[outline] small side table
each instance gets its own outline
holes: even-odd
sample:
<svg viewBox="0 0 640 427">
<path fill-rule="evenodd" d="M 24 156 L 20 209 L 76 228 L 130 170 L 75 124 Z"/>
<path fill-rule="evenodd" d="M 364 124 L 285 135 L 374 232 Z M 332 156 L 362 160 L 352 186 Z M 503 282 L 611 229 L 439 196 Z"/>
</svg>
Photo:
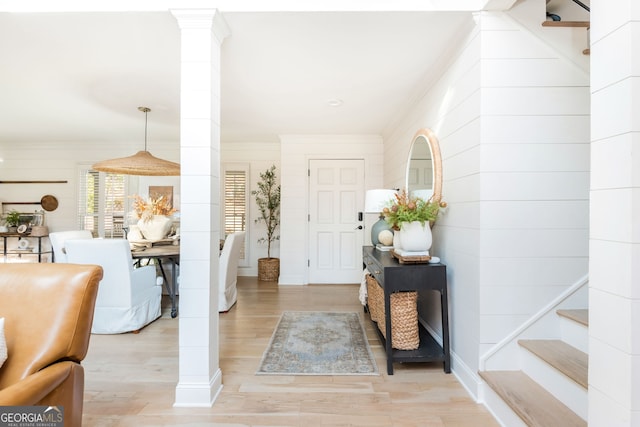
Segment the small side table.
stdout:
<svg viewBox="0 0 640 427">
<path fill-rule="evenodd" d="M 6 263 L 9 255 L 17 255 L 20 259 L 24 255 L 37 256 L 37 262 L 42 263 L 42 256 L 46 254 L 52 254 L 51 250 L 43 251 L 42 240 L 44 238 L 48 238 L 48 236 L 31 236 L 26 233 L 0 233 L 0 236 L 3 240 L 3 249 L 2 253 L 4 262 Z M 35 252 L 32 248 L 26 249 L 17 249 L 9 250 L 7 246 L 7 239 L 14 238 L 18 239 L 22 238 L 37 239 L 37 246 Z"/>
</svg>

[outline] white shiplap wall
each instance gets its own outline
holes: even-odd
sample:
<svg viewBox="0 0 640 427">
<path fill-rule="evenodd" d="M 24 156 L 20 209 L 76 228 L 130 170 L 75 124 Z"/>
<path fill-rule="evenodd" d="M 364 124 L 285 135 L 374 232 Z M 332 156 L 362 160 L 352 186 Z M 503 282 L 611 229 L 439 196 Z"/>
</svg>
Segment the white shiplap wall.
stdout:
<svg viewBox="0 0 640 427">
<path fill-rule="evenodd" d="M 508 333 L 587 272 L 588 238 L 589 140 L 589 75 L 504 13 L 483 13 L 476 16 L 476 24 L 437 83 L 407 115 L 407 119 L 385 139 L 385 154 L 408 144 L 407 139 L 420 127 L 432 127 L 439 137 L 444 161 L 443 197 L 450 205 L 434 229 L 434 254 L 442 258 L 448 269 L 454 371 L 472 392 L 476 393 L 478 361 L 480 356 Z M 385 164 L 386 185 L 403 184 L 396 172 L 406 165 L 398 158 L 394 164 Z M 434 303 L 427 320 L 435 330 L 439 330 L 438 311 Z"/>
<path fill-rule="evenodd" d="M 588 74 L 504 14 L 483 14 L 480 19 L 482 43 L 481 77 L 482 81 L 481 156 L 481 264 L 480 293 L 481 355 L 518 324 L 547 303 L 587 272 L 590 102 Z"/>
<path fill-rule="evenodd" d="M 119 146 L 107 146 L 88 141 L 81 143 L 66 142 L 62 143 L 21 144 L 13 147 L 5 146 L 0 147 L 0 155 L 4 160 L 0 166 L 2 180 L 67 180 L 67 184 L 5 184 L 0 187 L 0 202 L 15 201 L 39 201 L 44 194 L 52 194 L 59 200 L 59 207 L 55 211 L 45 213 L 46 223 L 52 231 L 77 229 L 77 167 L 80 163 L 90 165 L 100 160 L 126 156 L 134 154 L 136 149 L 135 144 L 123 144 Z M 280 166 L 280 143 L 222 143 L 221 148 L 221 162 L 249 163 L 251 189 L 255 189 L 260 173 L 272 165 Z M 257 216 L 253 198 L 250 198 L 250 217 L 248 221 L 250 266 L 239 269 L 239 275 L 253 276 L 257 275 L 257 258 L 266 254 L 266 247 L 257 243 L 260 234 L 254 221 Z M 174 200 L 178 205 L 181 199 L 179 177 L 130 177 L 130 194 L 148 195 L 148 185 L 174 185 Z M 152 152 L 155 156 L 179 162 L 179 142 L 154 142 Z M 6 210 L 14 208 L 30 212 L 40 207 L 30 205 L 12 206 L 7 205 Z M 276 254 L 278 249 L 278 242 L 275 243 Z"/>
<path fill-rule="evenodd" d="M 281 140 L 281 177 L 282 191 L 280 257 L 280 284 L 299 285 L 308 284 L 308 269 L 307 265 L 308 255 L 308 177 L 307 172 L 310 159 L 365 159 L 365 190 L 370 189 L 381 188 L 383 171 L 382 138 L 378 136 L 360 135 L 282 135 Z"/>
<path fill-rule="evenodd" d="M 592 150 L 590 271 L 589 384 L 589 427 L 640 426 L 640 280 L 640 171 L 639 150 L 640 112 L 637 107 L 640 97 L 640 62 L 637 57 L 640 50 L 640 9 L 638 1 L 612 2 L 593 0 L 592 5 L 592 116 Z"/>
<path fill-rule="evenodd" d="M 120 145 L 104 145 L 100 141 L 70 142 L 59 142 L 47 141 L 37 144 L 22 143 L 11 146 L 7 144 L 0 145 L 0 158 L 5 159 L 0 165 L 0 180 L 60 180 L 68 182 L 61 184 L 0 184 L 0 201 L 5 202 L 39 201 L 44 194 L 54 195 L 59 200 L 59 207 L 54 211 L 45 213 L 45 222 L 51 231 L 77 229 L 77 173 L 79 164 L 90 165 L 101 160 L 133 155 L 140 147 L 135 143 L 124 143 Z M 164 159 L 179 162 L 179 141 L 161 142 L 155 141 L 151 154 Z M 148 185 L 170 185 L 165 177 L 156 178 L 152 177 L 145 178 L 144 185 L 139 185 L 139 179 L 133 176 L 130 180 L 130 192 L 146 195 Z M 41 207 L 32 205 L 12 206 L 7 205 L 4 210 L 15 209 L 30 212 Z M 179 187 L 177 184 L 174 188 L 174 199 L 180 200 Z"/>
<path fill-rule="evenodd" d="M 250 170 L 249 179 L 249 191 L 257 190 L 257 183 L 260 179 L 260 174 L 275 164 L 278 181 L 282 180 L 280 164 L 280 143 L 257 142 L 249 143 L 230 142 L 222 144 L 221 163 L 231 163 L 248 164 Z M 246 222 L 248 247 L 246 253 L 249 259 L 249 265 L 239 267 L 238 274 L 242 276 L 257 276 L 257 258 L 266 257 L 266 244 L 259 244 L 257 240 L 265 236 L 263 223 L 258 224 L 254 222 L 260 215 L 253 195 L 249 195 L 249 215 Z M 272 245 L 272 256 L 279 256 L 279 241 L 274 241 Z"/>
</svg>

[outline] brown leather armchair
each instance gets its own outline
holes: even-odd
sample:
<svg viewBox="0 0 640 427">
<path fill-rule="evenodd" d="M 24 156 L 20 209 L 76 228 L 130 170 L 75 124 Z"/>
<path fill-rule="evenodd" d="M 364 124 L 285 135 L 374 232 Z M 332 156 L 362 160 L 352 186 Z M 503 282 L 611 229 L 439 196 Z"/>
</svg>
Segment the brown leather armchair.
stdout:
<svg viewBox="0 0 640 427">
<path fill-rule="evenodd" d="M 53 264 L 0 264 L 0 317 L 5 317 L 5 334 L 8 356 L 0 371 L 0 405 L 5 406 L 25 405 L 56 406 L 64 408 L 64 426 L 81 426 L 84 388 L 84 370 L 80 363 L 85 358 L 88 348 L 98 286 L 103 274 L 102 267 L 94 265 Z"/>
</svg>

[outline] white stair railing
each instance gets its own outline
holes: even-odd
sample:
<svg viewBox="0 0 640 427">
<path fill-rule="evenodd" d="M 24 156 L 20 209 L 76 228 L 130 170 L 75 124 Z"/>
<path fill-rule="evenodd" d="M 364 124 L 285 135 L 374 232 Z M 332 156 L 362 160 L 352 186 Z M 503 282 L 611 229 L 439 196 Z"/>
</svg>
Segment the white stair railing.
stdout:
<svg viewBox="0 0 640 427">
<path fill-rule="evenodd" d="M 553 300 L 546 305 L 520 326 L 502 340 L 496 344 L 484 354 L 480 358 L 479 368 L 482 372 L 487 369 L 488 361 L 507 348 L 514 345 L 525 333 L 544 318 L 550 315 L 555 315 L 555 311 L 559 308 L 572 297 L 584 289 L 588 284 L 588 275 L 585 275 L 568 288 Z"/>
</svg>

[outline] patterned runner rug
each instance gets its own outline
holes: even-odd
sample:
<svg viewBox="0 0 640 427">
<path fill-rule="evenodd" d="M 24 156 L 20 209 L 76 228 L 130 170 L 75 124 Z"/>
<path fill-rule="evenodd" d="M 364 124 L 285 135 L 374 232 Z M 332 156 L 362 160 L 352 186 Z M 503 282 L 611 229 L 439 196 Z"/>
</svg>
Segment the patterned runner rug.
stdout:
<svg viewBox="0 0 640 427">
<path fill-rule="evenodd" d="M 358 314 L 353 312 L 284 312 L 275 330 L 270 343 L 264 354 L 257 374 L 300 375 L 378 375 L 378 370 Z"/>
</svg>

